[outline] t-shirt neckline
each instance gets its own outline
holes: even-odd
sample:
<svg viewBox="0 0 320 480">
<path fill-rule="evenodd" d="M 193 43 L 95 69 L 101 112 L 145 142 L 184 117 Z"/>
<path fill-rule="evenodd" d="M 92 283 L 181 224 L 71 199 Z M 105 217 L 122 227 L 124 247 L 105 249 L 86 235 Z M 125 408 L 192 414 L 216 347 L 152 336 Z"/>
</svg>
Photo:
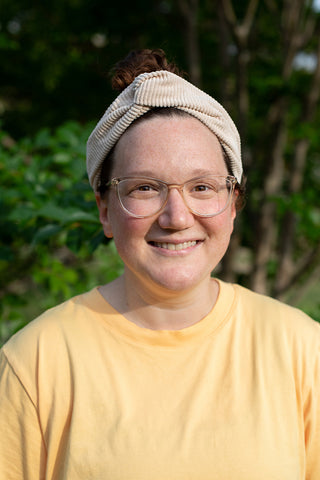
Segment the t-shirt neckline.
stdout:
<svg viewBox="0 0 320 480">
<path fill-rule="evenodd" d="M 82 297 L 86 307 L 98 314 L 105 327 L 114 335 L 121 337 L 131 343 L 162 347 L 174 347 L 190 345 L 200 341 L 205 337 L 217 334 L 229 318 L 235 298 L 235 290 L 233 285 L 216 279 L 219 285 L 219 293 L 215 304 L 210 312 L 200 321 L 188 327 L 178 330 L 153 330 L 139 326 L 129 320 L 106 301 L 99 291 L 99 287 L 96 287 Z"/>
</svg>

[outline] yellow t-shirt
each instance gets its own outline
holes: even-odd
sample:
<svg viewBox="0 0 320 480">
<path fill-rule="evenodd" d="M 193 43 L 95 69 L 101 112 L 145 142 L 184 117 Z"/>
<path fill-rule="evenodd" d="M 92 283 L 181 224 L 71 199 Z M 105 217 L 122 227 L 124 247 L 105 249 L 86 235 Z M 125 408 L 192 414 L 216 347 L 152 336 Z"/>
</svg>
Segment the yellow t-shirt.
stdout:
<svg viewBox="0 0 320 480">
<path fill-rule="evenodd" d="M 220 282 L 220 293 L 216 304 L 210 314 L 197 324 L 179 331 L 156 331 L 140 328 L 126 319 L 105 302 L 97 289 L 73 299 L 45 313 L 12 338 L 3 348 L 1 356 L 0 407 L 0 480 L 303 480 L 320 480 L 320 326 L 301 312 L 269 298 L 258 295 L 238 286 Z"/>
</svg>

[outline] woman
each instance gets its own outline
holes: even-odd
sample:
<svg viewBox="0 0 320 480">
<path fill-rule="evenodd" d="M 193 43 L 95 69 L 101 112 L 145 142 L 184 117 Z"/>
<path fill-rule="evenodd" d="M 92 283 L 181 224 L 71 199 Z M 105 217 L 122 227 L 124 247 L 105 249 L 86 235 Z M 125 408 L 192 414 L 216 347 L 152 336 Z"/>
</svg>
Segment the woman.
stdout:
<svg viewBox="0 0 320 480">
<path fill-rule="evenodd" d="M 106 237 L 113 237 L 125 267 L 123 275 L 113 282 L 70 300 L 44 314 L 11 339 L 2 350 L 1 365 L 2 374 L 0 404 L 1 412 L 0 469 L 5 479 L 110 479 L 114 480 L 159 479 L 316 480 L 320 479 L 320 333 L 318 325 L 301 312 L 276 301 L 211 277 L 211 273 L 223 257 L 228 246 L 237 210 L 243 194 L 239 135 L 227 112 L 213 99 L 176 74 L 176 67 L 168 64 L 162 51 L 141 51 L 130 54 L 116 69 L 113 84 L 123 90 L 105 113 L 88 140 L 87 161 L 89 179 L 95 192 L 101 221 Z"/>
</svg>

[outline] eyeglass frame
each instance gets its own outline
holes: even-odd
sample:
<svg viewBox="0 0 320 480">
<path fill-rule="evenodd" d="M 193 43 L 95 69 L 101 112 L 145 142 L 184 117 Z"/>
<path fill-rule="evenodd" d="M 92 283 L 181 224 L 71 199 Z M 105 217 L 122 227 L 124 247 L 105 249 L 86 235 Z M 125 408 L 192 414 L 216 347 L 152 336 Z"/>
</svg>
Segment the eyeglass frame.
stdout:
<svg viewBox="0 0 320 480">
<path fill-rule="evenodd" d="M 157 179 L 153 177 L 144 176 L 138 177 L 134 176 L 114 177 L 108 182 L 105 185 L 106 188 L 114 187 L 116 189 L 117 195 L 121 208 L 127 213 L 131 216 L 135 218 L 149 218 L 160 213 L 165 207 L 168 201 L 170 189 L 174 188 L 178 190 L 180 193 L 185 205 L 191 213 L 197 216 L 204 218 L 210 218 L 218 215 L 224 212 L 228 207 L 233 196 L 235 189 L 236 184 L 238 183 L 236 178 L 232 175 L 210 175 L 211 177 L 222 178 L 226 180 L 226 182 L 231 182 L 231 187 L 228 193 L 228 198 L 226 204 L 223 209 L 216 213 L 212 214 L 201 214 L 197 212 L 193 211 L 186 201 L 184 195 L 183 190 L 186 184 L 192 181 L 203 178 L 207 175 L 202 175 L 198 177 L 195 177 L 181 184 L 171 184 L 162 180 Z M 167 190 L 166 197 L 164 202 L 162 206 L 155 212 L 151 214 L 145 215 L 138 215 L 134 214 L 127 209 L 122 202 L 121 197 L 119 191 L 119 183 L 124 180 L 133 180 L 136 179 L 151 180 L 157 182 L 166 186 Z"/>
</svg>

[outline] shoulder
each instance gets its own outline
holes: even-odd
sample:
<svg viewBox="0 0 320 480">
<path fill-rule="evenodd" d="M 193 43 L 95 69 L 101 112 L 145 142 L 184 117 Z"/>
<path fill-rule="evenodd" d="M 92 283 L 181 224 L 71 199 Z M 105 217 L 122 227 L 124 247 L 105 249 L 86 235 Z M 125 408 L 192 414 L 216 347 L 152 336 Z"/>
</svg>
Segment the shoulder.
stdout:
<svg viewBox="0 0 320 480">
<path fill-rule="evenodd" d="M 248 289 L 238 285 L 234 285 L 234 307 L 233 312 L 242 322 L 244 326 L 249 328 L 251 332 L 260 337 L 266 343 L 268 339 L 274 344 L 285 347 L 287 345 L 291 350 L 293 349 L 297 354 L 303 350 L 315 355 L 319 355 L 320 351 L 320 324 L 312 319 L 301 310 L 270 297 L 256 293 Z"/>
<path fill-rule="evenodd" d="M 243 355 L 250 357 L 257 368 L 265 368 L 281 381 L 285 377 L 294 379 L 297 389 L 302 391 L 305 399 L 310 389 L 317 384 L 319 389 L 320 373 L 320 324 L 312 319 L 302 311 L 270 297 L 256 293 L 238 285 L 227 284 L 226 289 L 232 288 L 234 293 L 230 296 L 229 331 Z"/>
<path fill-rule="evenodd" d="M 110 307 L 100 295 L 97 288 L 75 297 L 45 312 L 11 337 L 2 348 L 2 354 L 9 365 L 18 378 L 29 384 L 31 389 L 37 380 L 33 377 L 38 374 L 40 366 L 48 371 L 54 371 L 58 364 L 62 368 L 71 368 L 75 358 L 86 349 L 91 337 L 93 343 L 95 337 L 100 335 L 104 325 L 100 314 L 107 312 Z"/>
<path fill-rule="evenodd" d="M 269 349 L 280 351 L 284 353 L 290 351 L 293 356 L 302 354 L 306 357 L 319 356 L 320 352 L 320 324 L 312 319 L 302 311 L 296 308 L 271 297 L 257 293 L 239 285 L 220 282 L 220 287 L 225 294 L 221 296 L 229 303 L 228 307 L 229 311 L 228 315 L 231 320 L 230 325 L 239 334 L 250 338 L 260 350 Z"/>
<path fill-rule="evenodd" d="M 319 326 L 319 324 L 311 319 L 307 314 L 297 308 L 282 302 L 276 299 L 253 291 L 239 285 L 234 285 L 236 299 L 238 307 L 244 310 L 248 314 L 253 315 L 259 318 L 261 317 L 266 318 L 267 315 L 272 315 L 269 321 L 280 319 L 285 322 L 289 322 L 291 326 L 295 323 L 308 326 L 317 330 Z"/>
<path fill-rule="evenodd" d="M 8 342 L 5 345 L 5 349 L 9 350 L 13 347 L 21 347 L 33 339 L 48 336 L 62 332 L 70 327 L 76 327 L 76 325 L 82 322 L 87 315 L 94 315 L 93 307 L 96 296 L 98 296 L 97 289 L 94 289 L 89 292 L 76 296 L 46 311 L 39 316 L 10 338 Z"/>
</svg>

